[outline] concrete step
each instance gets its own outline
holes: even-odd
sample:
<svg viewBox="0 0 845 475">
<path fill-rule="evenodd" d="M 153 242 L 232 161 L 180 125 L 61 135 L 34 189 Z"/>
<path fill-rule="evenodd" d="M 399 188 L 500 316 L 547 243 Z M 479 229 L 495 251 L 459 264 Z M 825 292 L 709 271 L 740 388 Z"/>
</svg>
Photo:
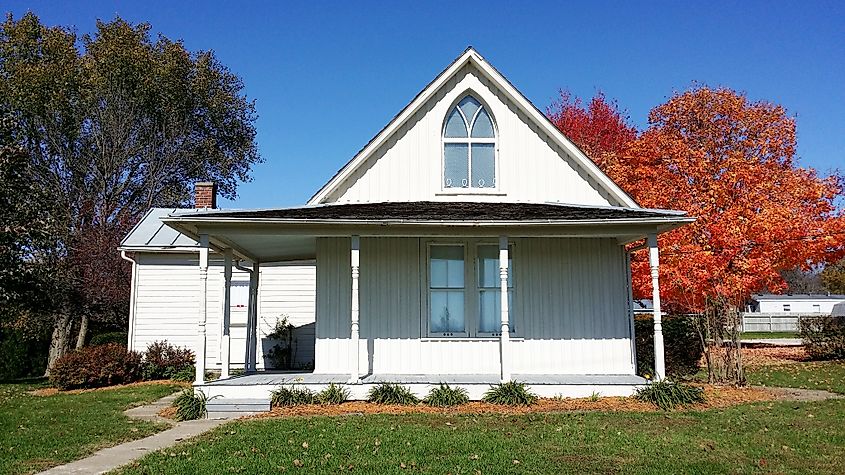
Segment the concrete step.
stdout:
<svg viewBox="0 0 845 475">
<path fill-rule="evenodd" d="M 213 398 L 206 401 L 206 409 L 210 417 L 223 413 L 229 414 L 236 413 L 249 413 L 266 412 L 270 410 L 270 399 L 247 399 L 225 398 Z"/>
</svg>

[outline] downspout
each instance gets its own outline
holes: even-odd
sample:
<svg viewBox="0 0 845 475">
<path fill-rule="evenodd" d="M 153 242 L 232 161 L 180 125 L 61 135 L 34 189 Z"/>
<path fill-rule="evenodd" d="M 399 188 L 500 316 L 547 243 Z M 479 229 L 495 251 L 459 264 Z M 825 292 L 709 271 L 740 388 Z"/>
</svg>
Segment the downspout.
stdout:
<svg viewBox="0 0 845 475">
<path fill-rule="evenodd" d="M 121 258 L 131 263 L 132 265 L 131 281 L 130 286 L 130 306 L 129 311 L 128 334 L 127 348 L 129 351 L 133 351 L 133 347 L 135 328 L 135 316 L 136 298 L 137 290 L 136 286 L 137 278 L 137 262 L 132 258 L 128 256 L 125 250 L 121 250 Z"/>
</svg>

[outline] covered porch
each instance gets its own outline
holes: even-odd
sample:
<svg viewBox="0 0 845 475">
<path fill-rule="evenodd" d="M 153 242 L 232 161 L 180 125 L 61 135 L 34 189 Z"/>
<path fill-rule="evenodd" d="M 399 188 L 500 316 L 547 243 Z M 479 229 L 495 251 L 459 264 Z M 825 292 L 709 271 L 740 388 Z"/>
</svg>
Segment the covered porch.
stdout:
<svg viewBox="0 0 845 475">
<path fill-rule="evenodd" d="M 205 212 L 171 216 L 162 221 L 199 241 L 200 310 L 198 320 L 196 385 L 212 396 L 227 398 L 265 398 L 280 384 L 303 384 L 317 391 L 331 383 L 348 385 L 354 399 L 362 399 L 374 384 L 385 382 L 404 384 L 423 397 L 431 386 L 443 382 L 464 387 L 475 400 L 492 384 L 513 380 L 526 383 L 540 396 L 627 395 L 646 381 L 635 375 L 629 255 L 624 245 L 646 239 L 638 248 L 649 247 L 654 303 L 655 377 L 662 378 L 665 373 L 660 305 L 657 234 L 691 221 L 681 213 L 651 210 L 570 206 L 555 204 L 418 202 L 327 205 L 264 211 Z M 259 354 L 257 288 L 261 263 L 308 259 L 318 261 L 315 372 L 256 372 L 256 359 Z M 458 334 L 426 328 L 431 284 L 417 282 L 427 278 L 426 246 L 442 242 L 462 242 L 468 247 L 483 245 L 497 248 L 497 325 L 493 331 Z M 221 339 L 221 379 L 209 382 L 205 380 L 207 268 L 209 252 L 222 253 L 225 265 L 223 332 Z M 236 266 L 250 272 L 246 363 L 243 376 L 231 376 L 228 309 L 231 269 Z M 556 260 L 546 249 L 568 248 L 571 289 L 540 305 L 536 296 L 558 290 L 540 288 L 544 277 L 559 275 L 561 267 L 550 266 L 541 277 L 532 277 L 527 271 L 546 267 L 543 260 Z M 584 314 L 582 327 L 563 328 L 566 338 L 544 333 L 543 322 L 550 306 L 564 305 L 568 299 L 580 302 L 572 314 Z M 589 293 L 609 276 L 616 280 L 608 299 L 622 299 L 622 306 L 602 301 L 601 292 Z M 588 322 L 593 306 L 606 308 L 602 317 L 616 320 Z M 509 299 L 514 273 L 521 280 L 516 303 Z M 416 310 L 417 321 L 395 311 L 399 305 Z M 590 285 L 579 283 L 593 267 L 612 269 L 589 276 Z M 594 248 L 611 249 L 598 257 L 588 255 Z M 409 269 L 407 274 L 398 275 L 396 268 Z M 520 322 L 511 317 L 515 305 Z M 439 359 L 436 365 L 419 359 Z M 386 252 L 397 247 L 396 258 Z M 402 366 L 403 359 L 417 361 Z"/>
</svg>

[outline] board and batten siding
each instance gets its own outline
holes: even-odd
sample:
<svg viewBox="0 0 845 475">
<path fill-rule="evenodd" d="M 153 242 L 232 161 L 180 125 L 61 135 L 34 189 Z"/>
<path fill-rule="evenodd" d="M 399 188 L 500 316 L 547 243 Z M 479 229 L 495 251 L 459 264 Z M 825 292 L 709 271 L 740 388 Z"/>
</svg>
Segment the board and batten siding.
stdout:
<svg viewBox="0 0 845 475">
<path fill-rule="evenodd" d="M 134 332 L 132 349 L 143 352 L 151 342 L 166 340 L 173 345 L 196 349 L 200 281 L 197 254 L 138 253 L 136 257 L 137 267 Z M 297 327 L 294 332 L 296 342 L 295 362 L 301 365 L 314 362 L 315 268 L 313 264 L 265 264 L 261 266 L 259 286 L 259 332 L 264 347 L 264 336 L 272 330 L 278 316 L 288 315 L 290 323 Z M 212 255 L 208 275 L 206 365 L 211 368 L 220 366 L 220 336 L 222 332 L 223 294 L 224 283 L 222 258 Z M 233 365 L 243 365 L 245 356 L 246 306 L 231 309 L 231 361 Z M 233 269 L 233 287 L 248 283 L 248 273 Z M 258 357 L 258 367 L 264 366 L 263 358 Z M 233 299 L 237 300 L 239 292 L 233 291 Z M 246 292 L 241 293 L 245 304 Z M 262 346 L 261 353 L 266 351 Z"/>
<path fill-rule="evenodd" d="M 430 200 L 559 202 L 606 206 L 612 204 L 604 191 L 576 163 L 564 150 L 560 148 L 491 82 L 472 65 L 466 65 L 402 126 L 357 170 L 346 179 L 324 202 L 361 202 Z M 441 136 L 446 115 L 457 101 L 467 93 L 471 93 L 485 105 L 492 114 L 497 131 L 497 175 L 498 189 L 472 194 L 462 194 L 460 189 L 442 190 L 442 146 Z"/>
<path fill-rule="evenodd" d="M 517 331 L 511 340 L 512 372 L 516 374 L 634 374 L 625 250 L 613 239 L 513 238 L 515 289 L 513 314 Z M 427 316 L 426 249 L 428 240 L 416 238 L 361 238 L 359 369 L 372 374 L 495 374 L 499 372 L 499 338 L 450 338 L 428 337 L 425 329 Z M 346 373 L 350 367 L 350 242 L 348 238 L 320 238 L 317 244 L 317 292 L 316 373 Z"/>
</svg>

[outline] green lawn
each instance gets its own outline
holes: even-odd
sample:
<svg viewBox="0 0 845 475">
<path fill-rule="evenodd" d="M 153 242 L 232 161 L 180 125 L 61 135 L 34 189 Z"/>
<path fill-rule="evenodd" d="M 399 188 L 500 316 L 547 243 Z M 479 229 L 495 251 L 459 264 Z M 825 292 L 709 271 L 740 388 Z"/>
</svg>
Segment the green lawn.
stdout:
<svg viewBox="0 0 845 475">
<path fill-rule="evenodd" d="M 27 393 L 31 390 L 46 387 L 44 383 L 10 384 L 2 383 L 0 387 L 0 474 L 31 473 L 83 457 L 100 448 L 143 437 L 163 429 L 165 425 L 130 420 L 121 413 L 125 409 L 139 404 L 151 402 L 174 392 L 178 388 L 168 384 L 144 385 L 116 389 L 93 391 L 77 394 L 58 394 L 50 396 L 34 396 Z"/>
<path fill-rule="evenodd" d="M 770 366 L 761 366 L 748 369 L 747 376 L 750 384 L 771 386 L 826 390 L 839 393 L 845 393 L 845 361 L 832 361 L 828 362 L 804 362 Z"/>
<path fill-rule="evenodd" d="M 381 415 L 267 419 L 231 422 L 200 438 L 145 457 L 142 461 L 119 472 L 125 474 L 241 473 L 301 472 L 306 473 L 434 473 L 438 474 L 513 473 L 767 473 L 845 473 L 845 401 L 833 400 L 814 403 L 759 403 L 718 410 L 659 413 L 578 413 L 511 416 Z"/>
<path fill-rule="evenodd" d="M 746 332 L 741 334 L 741 340 L 760 339 L 794 339 L 801 338 L 797 332 Z"/>
</svg>

